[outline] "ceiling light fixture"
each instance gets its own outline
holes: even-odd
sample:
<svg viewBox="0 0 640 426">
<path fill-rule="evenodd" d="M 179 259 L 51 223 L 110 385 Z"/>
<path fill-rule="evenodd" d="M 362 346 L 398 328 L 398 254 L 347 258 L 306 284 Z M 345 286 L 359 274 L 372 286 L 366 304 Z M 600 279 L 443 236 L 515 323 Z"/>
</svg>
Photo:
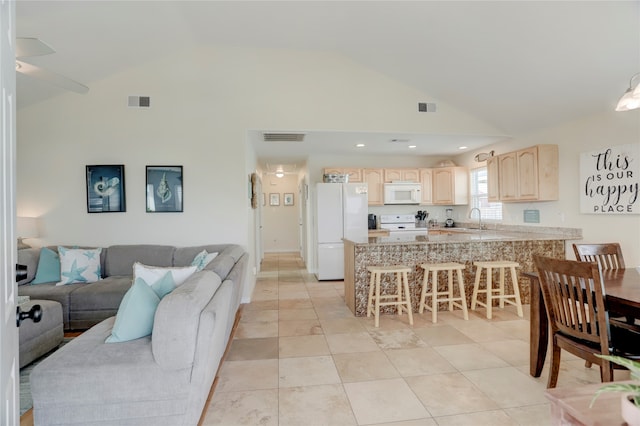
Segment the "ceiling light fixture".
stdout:
<svg viewBox="0 0 640 426">
<path fill-rule="evenodd" d="M 418 146 L 414 145 L 409 145 L 408 148 L 410 149 L 414 149 Z"/>
<path fill-rule="evenodd" d="M 276 177 L 280 178 L 284 177 L 284 173 L 282 169 L 278 169 L 275 174 Z"/>
<path fill-rule="evenodd" d="M 467 146 L 459 146 L 458 149 L 460 150 L 464 150 L 468 148 Z"/>
<path fill-rule="evenodd" d="M 358 148 L 362 148 L 365 147 L 365 144 L 363 143 L 360 143 L 356 144 L 357 149 Z"/>
<path fill-rule="evenodd" d="M 635 109 L 640 108 L 640 81 L 634 85 L 634 79 L 640 76 L 640 72 L 633 75 L 630 80 L 629 87 L 625 92 L 618 102 L 616 106 L 615 111 L 626 111 Z"/>
</svg>

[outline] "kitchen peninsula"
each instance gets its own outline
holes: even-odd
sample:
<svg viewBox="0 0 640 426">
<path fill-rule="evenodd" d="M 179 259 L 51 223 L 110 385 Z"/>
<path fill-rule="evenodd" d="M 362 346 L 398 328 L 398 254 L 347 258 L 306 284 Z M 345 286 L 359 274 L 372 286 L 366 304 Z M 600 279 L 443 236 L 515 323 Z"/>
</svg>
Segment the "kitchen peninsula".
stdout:
<svg viewBox="0 0 640 426">
<path fill-rule="evenodd" d="M 475 275 L 474 261 L 511 260 L 520 263 L 518 280 L 523 303 L 530 303 L 529 280 L 520 278 L 520 273 L 534 270 L 533 255 L 538 254 L 561 259 L 565 259 L 565 241 L 570 240 L 578 240 L 582 238 L 581 229 L 569 228 L 549 228 L 518 226 L 505 226 L 498 229 L 488 230 L 466 229 L 430 229 L 421 235 L 396 233 L 383 237 L 371 237 L 361 241 L 344 240 L 345 264 L 345 276 L 344 280 L 346 304 L 356 316 L 366 316 L 369 285 L 367 266 L 403 264 L 413 269 L 408 275 L 413 311 L 417 313 L 423 277 L 422 263 L 459 262 L 466 265 L 464 276 L 467 301 L 471 300 Z M 382 280 L 383 292 L 390 286 L 395 287 L 395 282 L 391 282 L 392 277 L 386 276 Z M 381 310 L 385 313 L 393 313 L 395 308 L 388 307 Z M 444 285 L 445 280 L 440 280 L 440 285 Z"/>
</svg>

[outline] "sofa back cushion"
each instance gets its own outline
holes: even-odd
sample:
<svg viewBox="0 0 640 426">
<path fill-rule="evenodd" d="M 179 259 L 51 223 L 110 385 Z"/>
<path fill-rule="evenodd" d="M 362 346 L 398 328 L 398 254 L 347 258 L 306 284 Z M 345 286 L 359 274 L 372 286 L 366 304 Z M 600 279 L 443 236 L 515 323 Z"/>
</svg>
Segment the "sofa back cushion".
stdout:
<svg viewBox="0 0 640 426">
<path fill-rule="evenodd" d="M 29 248 L 18 250 L 17 259 L 17 263 L 23 265 L 27 265 L 27 277 L 17 282 L 18 285 L 22 285 L 31 282 L 35 277 L 39 261 L 40 253 L 41 248 Z"/>
<path fill-rule="evenodd" d="M 204 308 L 210 301 L 221 283 L 220 277 L 210 271 L 203 270 L 194 274 L 181 285 L 162 299 L 156 311 L 152 335 L 152 348 L 154 359 L 162 368 L 171 369 L 190 368 L 193 363 L 198 331 L 200 314 Z"/>
<path fill-rule="evenodd" d="M 173 266 L 173 255 L 176 248 L 172 246 L 156 245 L 114 245 L 106 249 L 104 276 L 133 276 L 133 266 L 136 261 L 147 265 L 165 267 Z"/>
</svg>

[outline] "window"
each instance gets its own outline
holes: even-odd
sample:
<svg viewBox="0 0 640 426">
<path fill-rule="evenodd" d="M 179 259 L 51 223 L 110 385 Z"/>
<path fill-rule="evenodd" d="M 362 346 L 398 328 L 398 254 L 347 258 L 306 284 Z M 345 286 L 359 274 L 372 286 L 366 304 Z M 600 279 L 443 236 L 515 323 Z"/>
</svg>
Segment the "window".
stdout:
<svg viewBox="0 0 640 426">
<path fill-rule="evenodd" d="M 470 187 L 470 194 L 471 208 L 479 208 L 481 212 L 483 220 L 502 220 L 502 202 L 488 202 L 488 195 L 487 170 L 486 166 L 473 169 L 470 172 L 470 178 L 471 182 Z"/>
</svg>

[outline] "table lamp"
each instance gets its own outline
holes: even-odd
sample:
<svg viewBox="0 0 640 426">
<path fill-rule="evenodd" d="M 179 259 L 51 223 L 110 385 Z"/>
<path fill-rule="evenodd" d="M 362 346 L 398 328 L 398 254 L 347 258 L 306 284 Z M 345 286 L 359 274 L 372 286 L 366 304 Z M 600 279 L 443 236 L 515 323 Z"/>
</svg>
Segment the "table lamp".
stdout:
<svg viewBox="0 0 640 426">
<path fill-rule="evenodd" d="M 37 218 L 33 217 L 17 217 L 17 225 L 18 245 L 18 249 L 30 248 L 31 247 L 22 241 L 27 238 L 34 238 L 38 237 L 38 233 Z"/>
</svg>

